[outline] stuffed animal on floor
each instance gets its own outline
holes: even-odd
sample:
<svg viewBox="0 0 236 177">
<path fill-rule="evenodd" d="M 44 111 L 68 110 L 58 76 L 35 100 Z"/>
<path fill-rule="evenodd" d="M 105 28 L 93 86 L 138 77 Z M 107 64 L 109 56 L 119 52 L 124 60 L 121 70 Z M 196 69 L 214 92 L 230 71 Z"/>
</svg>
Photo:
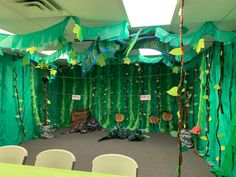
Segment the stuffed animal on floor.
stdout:
<svg viewBox="0 0 236 177">
<path fill-rule="evenodd" d="M 66 134 L 79 132 L 83 134 L 84 133 L 90 132 L 98 130 L 101 130 L 101 127 L 98 122 L 95 118 L 90 119 L 86 124 L 84 124 L 82 123 L 78 125 L 74 128 L 73 128 L 68 131 L 66 131 L 60 134 Z"/>
<path fill-rule="evenodd" d="M 144 136 L 144 131 L 142 130 L 132 130 L 132 131 L 128 129 L 122 128 L 118 125 L 108 133 L 108 135 L 98 140 L 98 142 L 110 139 L 124 139 L 128 138 L 129 141 L 141 141 L 145 138 L 149 138 L 149 136 L 145 135 Z"/>
</svg>

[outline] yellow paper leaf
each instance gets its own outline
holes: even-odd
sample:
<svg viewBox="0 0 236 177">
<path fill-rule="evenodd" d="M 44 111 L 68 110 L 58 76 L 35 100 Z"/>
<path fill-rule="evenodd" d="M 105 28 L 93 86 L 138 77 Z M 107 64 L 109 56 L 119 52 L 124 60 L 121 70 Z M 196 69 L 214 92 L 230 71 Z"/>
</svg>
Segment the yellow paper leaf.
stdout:
<svg viewBox="0 0 236 177">
<path fill-rule="evenodd" d="M 209 72 L 209 70 L 205 70 L 205 73 L 208 74 Z"/>
<path fill-rule="evenodd" d="M 217 134 L 218 137 L 223 137 L 225 135 L 222 133 Z"/>
<path fill-rule="evenodd" d="M 51 101 L 49 100 L 47 100 L 47 104 L 51 104 Z"/>
<path fill-rule="evenodd" d="M 182 92 L 185 92 L 185 88 L 184 89 L 183 87 Z"/>
<path fill-rule="evenodd" d="M 172 87 L 169 91 L 168 89 L 167 93 L 172 96 L 177 96 L 178 95 L 177 90 L 178 92 L 178 87 L 176 86 L 174 87 Z"/>
<path fill-rule="evenodd" d="M 52 75 L 56 75 L 57 71 L 58 70 L 50 70 L 50 74 Z"/>
<path fill-rule="evenodd" d="M 105 66 L 106 62 L 105 64 L 105 60 L 103 54 L 100 53 L 96 62 L 98 65 L 102 67 Z"/>
<path fill-rule="evenodd" d="M 70 64 L 75 65 L 76 63 L 76 61 L 74 59 L 70 61 Z"/>
<path fill-rule="evenodd" d="M 75 33 L 78 39 L 79 41 L 80 39 L 81 31 L 81 27 L 77 24 L 75 24 L 73 31 L 73 33 Z"/>
<path fill-rule="evenodd" d="M 180 112 L 178 111 L 177 113 L 177 117 L 180 118 Z"/>
<path fill-rule="evenodd" d="M 19 111 L 22 111 L 24 109 L 20 108 L 19 107 Z"/>
<path fill-rule="evenodd" d="M 127 57 L 125 58 L 124 59 L 124 64 L 128 64 L 128 66 L 131 62 L 131 60 Z"/>
<path fill-rule="evenodd" d="M 199 137 L 203 140 L 207 141 L 208 138 L 205 136 L 204 136 Z"/>
<path fill-rule="evenodd" d="M 219 155 L 217 158 L 216 156 L 216 161 L 219 161 L 220 159 Z"/>
<path fill-rule="evenodd" d="M 39 49 L 35 46 L 29 48 L 28 49 L 27 47 L 26 52 L 30 52 L 28 53 L 32 54 L 34 53 Z"/>
<path fill-rule="evenodd" d="M 225 146 L 221 146 L 220 150 L 221 149 L 223 152 L 225 150 Z"/>
<path fill-rule="evenodd" d="M 208 121 L 211 121 L 212 119 L 212 117 L 209 117 Z"/>
<path fill-rule="evenodd" d="M 205 48 L 205 39 L 201 38 L 198 42 L 199 43 L 195 44 L 194 48 L 198 54 L 201 50 L 201 49 Z"/>
<path fill-rule="evenodd" d="M 215 84 L 217 85 L 214 85 L 214 89 L 219 90 L 221 87 L 220 88 L 219 84 Z"/>
<path fill-rule="evenodd" d="M 22 61 L 25 65 L 28 65 L 30 62 L 27 58 L 23 58 Z"/>
<path fill-rule="evenodd" d="M 23 99 L 19 99 L 19 102 L 23 102 Z"/>
<path fill-rule="evenodd" d="M 71 59 L 75 59 L 76 55 L 75 51 L 70 51 L 70 53 L 69 54 Z"/>
<path fill-rule="evenodd" d="M 204 95 L 203 97 L 202 95 L 202 98 L 207 100 L 208 99 L 208 95 Z"/>
<path fill-rule="evenodd" d="M 169 53 L 176 56 L 182 55 L 182 52 L 181 48 L 175 48 L 173 49 L 172 49 Z"/>
</svg>

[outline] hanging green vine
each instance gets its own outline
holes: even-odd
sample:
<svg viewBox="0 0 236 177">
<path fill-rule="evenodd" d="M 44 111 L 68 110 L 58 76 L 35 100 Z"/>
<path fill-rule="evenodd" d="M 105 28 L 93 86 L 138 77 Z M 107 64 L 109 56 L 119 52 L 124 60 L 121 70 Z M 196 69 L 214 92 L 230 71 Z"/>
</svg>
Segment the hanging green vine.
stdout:
<svg viewBox="0 0 236 177">
<path fill-rule="evenodd" d="M 22 104 L 20 103 L 24 101 L 23 100 L 19 98 L 18 83 L 18 76 L 16 70 L 16 69 L 13 70 L 14 76 L 15 85 L 14 83 L 15 91 L 15 95 L 17 99 L 17 107 L 18 115 L 16 115 L 16 118 L 19 120 L 21 133 L 22 133 L 23 139 L 24 140 L 26 136 L 25 132 L 26 132 L 24 125 L 23 119 L 21 118 L 23 118 L 21 113 L 23 109 L 22 108 L 20 104 Z"/>
<path fill-rule="evenodd" d="M 210 116 L 210 102 L 208 98 L 209 98 L 210 92 L 210 82 L 211 74 L 210 76 L 211 71 L 211 67 L 212 63 L 211 64 L 212 59 L 212 55 L 210 56 L 209 52 L 206 56 L 206 82 L 204 86 L 204 88 L 206 91 L 206 97 L 207 95 L 206 104 L 206 120 L 205 135 L 207 140 L 206 151 L 204 156 L 208 154 L 209 150 L 210 143 L 208 135 L 210 134 L 209 124 Z M 212 53 L 213 55 L 213 52 Z"/>
<path fill-rule="evenodd" d="M 134 119 L 133 104 L 133 81 L 134 80 L 130 77 L 133 76 L 134 70 L 134 66 L 133 66 L 129 68 L 129 76 L 131 76 L 127 79 L 129 79 L 129 92 L 128 96 L 129 102 L 129 123 L 127 127 L 127 128 L 132 130 L 134 129 L 133 125 Z"/>
<path fill-rule="evenodd" d="M 33 114 L 35 119 L 34 118 L 35 123 L 37 126 L 41 126 L 42 124 L 39 116 L 38 109 L 36 101 L 36 97 L 37 99 L 35 92 L 35 80 L 34 82 L 35 71 L 34 73 L 35 69 L 31 67 L 30 68 L 30 84 L 31 94 L 32 110 Z"/>
<path fill-rule="evenodd" d="M 150 131 L 150 121 L 149 121 L 151 114 L 151 100 L 148 100 L 147 103 L 147 108 L 146 123 L 146 131 Z M 147 93 L 151 95 L 152 91 L 151 85 L 152 77 L 148 77 L 147 84 Z M 151 75 L 152 73 L 152 66 L 150 65 L 148 65 L 148 72 L 147 70 L 148 75 Z"/>
<path fill-rule="evenodd" d="M 224 113 L 222 103 L 222 85 L 224 74 L 224 45 L 225 44 L 221 43 L 220 54 L 220 76 L 219 85 L 220 89 L 218 89 L 218 93 L 219 103 L 217 109 L 217 119 L 216 132 L 215 136 L 216 134 L 216 139 L 218 144 L 219 150 L 219 157 L 217 157 L 218 163 L 219 168 L 221 165 L 221 154 L 222 156 L 221 148 L 221 144 L 219 138 L 219 127 L 220 121 L 219 114 L 220 110 L 223 115 Z"/>
<path fill-rule="evenodd" d="M 61 115 L 60 117 L 61 125 L 64 125 L 65 123 L 65 85 L 66 87 L 65 82 L 65 78 L 63 77 L 61 78 L 62 80 L 62 99 L 61 112 L 60 116 Z M 64 76 L 64 72 L 63 75 Z"/>
<path fill-rule="evenodd" d="M 106 72 L 108 77 L 106 80 L 107 80 L 106 91 L 107 98 L 106 103 L 106 105 L 104 107 L 106 114 L 106 121 L 104 125 L 106 126 L 104 127 L 109 127 L 110 123 L 110 119 L 111 117 L 110 113 L 112 108 L 111 97 L 111 93 L 112 85 L 111 78 L 108 76 L 111 76 L 111 66 L 107 66 L 108 70 L 108 72 Z"/>
</svg>

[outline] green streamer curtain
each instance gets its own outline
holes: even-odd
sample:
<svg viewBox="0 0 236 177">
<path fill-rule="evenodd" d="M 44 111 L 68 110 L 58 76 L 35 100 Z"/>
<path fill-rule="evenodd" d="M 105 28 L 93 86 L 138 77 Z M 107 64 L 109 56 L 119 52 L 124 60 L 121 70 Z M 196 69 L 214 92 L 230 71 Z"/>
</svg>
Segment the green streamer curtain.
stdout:
<svg viewBox="0 0 236 177">
<path fill-rule="evenodd" d="M 199 97 L 195 97 L 192 106 L 195 110 L 194 103 L 198 108 L 198 118 L 197 125 L 201 127 L 202 133 L 199 137 L 199 147 L 194 147 L 199 150 L 199 154 L 205 158 L 212 167 L 211 171 L 216 174 L 217 177 L 232 177 L 236 175 L 235 166 L 235 147 L 236 143 L 235 134 L 235 108 L 234 110 L 235 102 L 235 77 L 236 79 L 235 71 L 236 67 L 235 62 L 235 55 L 236 49 L 234 44 L 223 45 L 222 43 L 215 43 L 212 48 L 197 57 L 201 62 L 199 67 L 200 73 L 200 90 L 198 84 L 194 84 L 195 94 L 199 93 Z M 210 70 L 208 70 L 209 63 L 207 63 L 208 57 L 212 60 Z M 207 80 L 207 74 L 210 74 L 210 84 L 206 86 Z M 207 86 L 210 90 L 210 94 L 207 96 Z M 207 109 L 209 109 L 209 118 L 207 115 Z M 209 108 L 206 106 L 209 100 Z M 222 109 L 220 106 L 222 103 Z"/>
<path fill-rule="evenodd" d="M 0 83 L 1 81 L 0 88 L 0 146 L 4 145 L 17 144 L 21 142 L 26 141 L 33 138 L 36 134 L 35 133 L 35 121 L 32 110 L 31 93 L 31 89 L 30 91 L 31 86 L 30 77 L 30 67 L 23 65 L 21 61 L 15 61 L 13 57 L 8 55 L 3 56 L 5 57 L 0 56 Z M 18 108 L 21 112 L 21 117 L 23 124 L 26 136 L 24 138 L 21 132 L 20 127 L 21 127 L 18 114 Z M 16 87 L 18 88 L 18 93 L 20 100 L 20 109 L 17 105 L 16 92 Z M 13 72 L 15 68 L 18 80 L 16 85 L 16 81 Z M 37 87 L 37 84 L 34 85 Z M 33 77 L 37 77 L 36 75 Z"/>
<path fill-rule="evenodd" d="M 137 66 L 133 64 L 127 65 L 108 65 L 104 67 L 96 66 L 92 68 L 89 74 L 82 78 L 81 71 L 81 67 L 76 67 L 73 69 L 67 69 L 59 72 L 56 80 L 49 85 L 48 95 L 52 105 L 49 105 L 49 114 L 52 122 L 64 126 L 69 126 L 70 114 L 73 109 L 89 109 L 91 112 L 91 116 L 96 118 L 104 128 L 111 129 L 116 125 L 115 118 L 116 114 L 123 114 L 125 118 L 121 125 L 130 129 L 135 129 L 139 128 L 148 131 L 159 131 L 159 125 L 151 125 L 149 120 L 150 116 L 159 116 L 156 105 L 157 101 L 156 96 L 157 91 L 156 87 L 159 86 L 163 100 L 167 98 L 166 90 L 174 86 L 178 81 L 178 74 L 172 75 L 172 72 L 169 68 L 162 64 L 142 64 Z M 174 97 L 169 96 L 169 101 L 163 101 L 161 104 L 161 112 L 169 110 L 168 111 L 172 112 L 175 118 L 174 123 L 178 122 L 176 114 L 177 110 L 177 103 Z M 140 95 L 147 95 L 151 95 L 151 101 L 140 101 Z M 72 101 L 71 94 L 81 95 L 81 100 L 77 101 L 76 100 Z M 162 128 L 169 132 L 169 123 L 162 121 Z M 162 68 L 159 70 L 156 68 Z"/>
</svg>

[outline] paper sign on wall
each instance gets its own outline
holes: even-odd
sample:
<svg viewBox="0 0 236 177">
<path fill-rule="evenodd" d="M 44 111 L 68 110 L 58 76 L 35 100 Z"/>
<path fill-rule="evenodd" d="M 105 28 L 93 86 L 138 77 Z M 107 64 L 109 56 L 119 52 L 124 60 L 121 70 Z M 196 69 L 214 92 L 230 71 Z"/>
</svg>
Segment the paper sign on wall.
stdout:
<svg viewBox="0 0 236 177">
<path fill-rule="evenodd" d="M 140 95 L 140 100 L 142 101 L 151 100 L 151 95 Z"/>
<path fill-rule="evenodd" d="M 81 95 L 72 95 L 72 100 L 81 100 Z"/>
</svg>

